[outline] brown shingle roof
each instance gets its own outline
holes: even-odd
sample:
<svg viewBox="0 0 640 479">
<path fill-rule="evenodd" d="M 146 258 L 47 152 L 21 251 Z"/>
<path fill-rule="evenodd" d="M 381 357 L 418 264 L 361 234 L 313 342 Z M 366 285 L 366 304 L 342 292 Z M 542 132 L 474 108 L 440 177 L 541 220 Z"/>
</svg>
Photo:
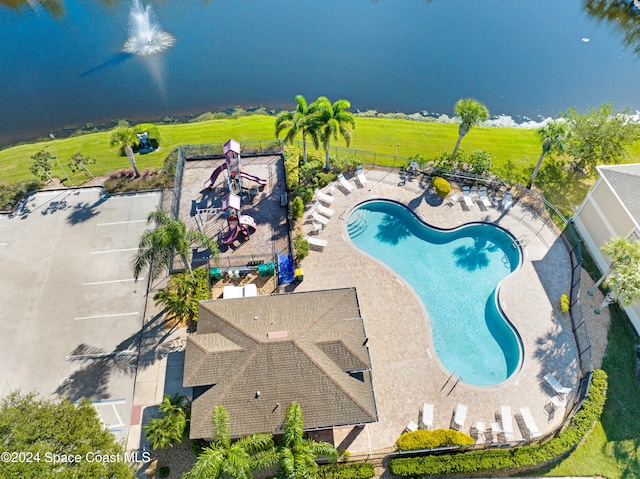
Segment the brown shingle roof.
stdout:
<svg viewBox="0 0 640 479">
<path fill-rule="evenodd" d="M 211 413 L 215 405 L 223 404 L 231 416 L 231 435 L 236 436 L 257 432 L 276 432 L 280 428 L 287 405 L 294 400 L 299 402 L 303 410 L 306 429 L 373 422 L 378 420 L 372 386 L 368 349 L 364 346 L 365 332 L 359 310 L 355 288 L 329 290 L 200 302 L 198 332 L 188 338 L 185 360 L 184 387 L 214 385 L 194 399 L 192 406 L 191 438 L 206 438 L 211 436 Z M 270 337 L 268 333 L 287 331 Z M 348 374 L 359 370 L 361 374 Z"/>
</svg>

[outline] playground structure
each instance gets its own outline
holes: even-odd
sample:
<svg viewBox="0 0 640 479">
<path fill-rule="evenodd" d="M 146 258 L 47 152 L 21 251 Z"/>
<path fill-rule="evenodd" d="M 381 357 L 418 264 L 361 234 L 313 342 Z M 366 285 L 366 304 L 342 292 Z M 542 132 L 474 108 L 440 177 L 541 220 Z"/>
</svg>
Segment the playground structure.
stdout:
<svg viewBox="0 0 640 479">
<path fill-rule="evenodd" d="M 240 214 L 241 206 L 241 195 L 245 190 L 242 184 L 243 179 L 254 182 L 261 186 L 265 186 L 267 181 L 242 170 L 239 142 L 231 139 L 225 143 L 223 151 L 225 156 L 225 162 L 215 168 L 204 185 L 205 189 L 213 187 L 219 175 L 226 170 L 227 174 L 227 186 L 228 192 L 222 200 L 222 211 L 226 215 L 228 232 L 219 239 L 220 244 L 229 245 L 239 238 L 248 238 L 256 230 L 257 224 L 252 216 Z"/>
</svg>

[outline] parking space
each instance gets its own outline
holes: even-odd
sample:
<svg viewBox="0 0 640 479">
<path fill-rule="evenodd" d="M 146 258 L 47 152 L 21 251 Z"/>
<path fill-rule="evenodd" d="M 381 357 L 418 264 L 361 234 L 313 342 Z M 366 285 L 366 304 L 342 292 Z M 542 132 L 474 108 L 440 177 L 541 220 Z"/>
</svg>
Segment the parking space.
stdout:
<svg viewBox="0 0 640 479">
<path fill-rule="evenodd" d="M 145 309 L 146 277 L 134 283 L 130 264 L 142 232 L 149 227 L 145 218 L 160 204 L 160 193 L 107 197 L 98 188 L 40 192 L 30 197 L 15 215 L 0 217 L 0 336 L 0 394 L 4 396 L 13 390 L 37 391 L 44 396 L 65 396 L 75 401 L 83 397 L 91 397 L 100 404 L 100 414 L 120 439 L 126 439 L 131 410 L 140 331 Z"/>
</svg>

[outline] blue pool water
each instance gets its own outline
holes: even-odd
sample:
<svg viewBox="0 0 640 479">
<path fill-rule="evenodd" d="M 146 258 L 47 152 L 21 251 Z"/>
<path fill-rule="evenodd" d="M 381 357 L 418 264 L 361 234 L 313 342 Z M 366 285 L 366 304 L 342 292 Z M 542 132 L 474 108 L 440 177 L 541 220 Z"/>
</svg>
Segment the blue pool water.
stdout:
<svg viewBox="0 0 640 479">
<path fill-rule="evenodd" d="M 405 206 L 390 201 L 376 200 L 362 204 L 352 211 L 347 222 L 348 233 L 355 246 L 386 264 L 406 280 L 421 298 L 429 314 L 436 353 L 445 367 L 452 373 L 458 374 L 463 382 L 481 386 L 495 385 L 507 379 L 520 365 L 521 349 L 518 337 L 496 304 L 496 290 L 500 281 L 521 264 L 521 254 L 510 235 L 494 225 L 479 223 L 468 225 L 452 230 L 438 230 L 423 223 Z M 389 318 L 400 322 L 402 318 Z"/>
</svg>

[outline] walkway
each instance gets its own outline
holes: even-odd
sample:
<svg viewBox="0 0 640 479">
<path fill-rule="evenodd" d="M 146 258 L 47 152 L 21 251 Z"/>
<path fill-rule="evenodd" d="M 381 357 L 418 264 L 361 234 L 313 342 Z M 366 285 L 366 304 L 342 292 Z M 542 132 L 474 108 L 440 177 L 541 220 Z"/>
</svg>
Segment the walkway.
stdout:
<svg viewBox="0 0 640 479">
<path fill-rule="evenodd" d="M 337 212 L 317 237 L 329 241 L 323 252 L 313 251 L 304 261 L 305 280 L 297 287 L 297 291 L 356 286 L 369 341 L 379 422 L 368 425 L 359 433 L 349 428 L 334 432 L 335 445 L 356 454 L 389 449 L 410 421 L 418 422 L 420 410 L 424 402 L 434 403 L 434 428 L 448 428 L 457 402 L 469 406 L 463 431 L 468 433 L 476 421 L 493 422 L 502 405 L 510 406 L 513 414 L 518 414 L 521 407 L 528 406 L 542 434 L 560 425 L 564 411 L 560 409 L 550 416 L 544 409 L 551 396 L 542 383 L 542 376 L 551 371 L 563 384 L 572 386 L 575 394 L 578 378 L 576 353 L 572 340 L 562 326 L 558 305 L 559 297 L 568 290 L 570 267 L 569 257 L 561 240 L 538 218 L 516 203 L 508 213 L 494 206 L 482 212 L 477 203 L 468 211 L 463 210 L 460 203 L 435 205 L 430 187 L 414 178 L 403 181 L 398 172 L 367 170 L 368 182 L 364 188 L 351 179 L 356 188 L 349 194 L 337 188 L 331 206 Z M 472 221 L 489 221 L 504 227 L 516 237 L 527 235 L 524 266 L 504 281 L 501 293 L 501 305 L 521 336 L 524 348 L 524 358 L 521 370 L 496 387 L 476 387 L 461 382 L 454 388 L 449 374 L 440 363 L 434 350 L 427 312 L 420 300 L 406 282 L 387 267 L 356 249 L 348 238 L 345 224 L 350 210 L 359 203 L 370 198 L 390 198 L 408 205 L 423 219 L 434 226 L 450 228 Z M 522 438 L 514 419 L 515 440 Z M 304 224 L 305 234 L 313 228 L 309 222 Z M 496 206 L 499 199 L 491 198 Z"/>
</svg>

